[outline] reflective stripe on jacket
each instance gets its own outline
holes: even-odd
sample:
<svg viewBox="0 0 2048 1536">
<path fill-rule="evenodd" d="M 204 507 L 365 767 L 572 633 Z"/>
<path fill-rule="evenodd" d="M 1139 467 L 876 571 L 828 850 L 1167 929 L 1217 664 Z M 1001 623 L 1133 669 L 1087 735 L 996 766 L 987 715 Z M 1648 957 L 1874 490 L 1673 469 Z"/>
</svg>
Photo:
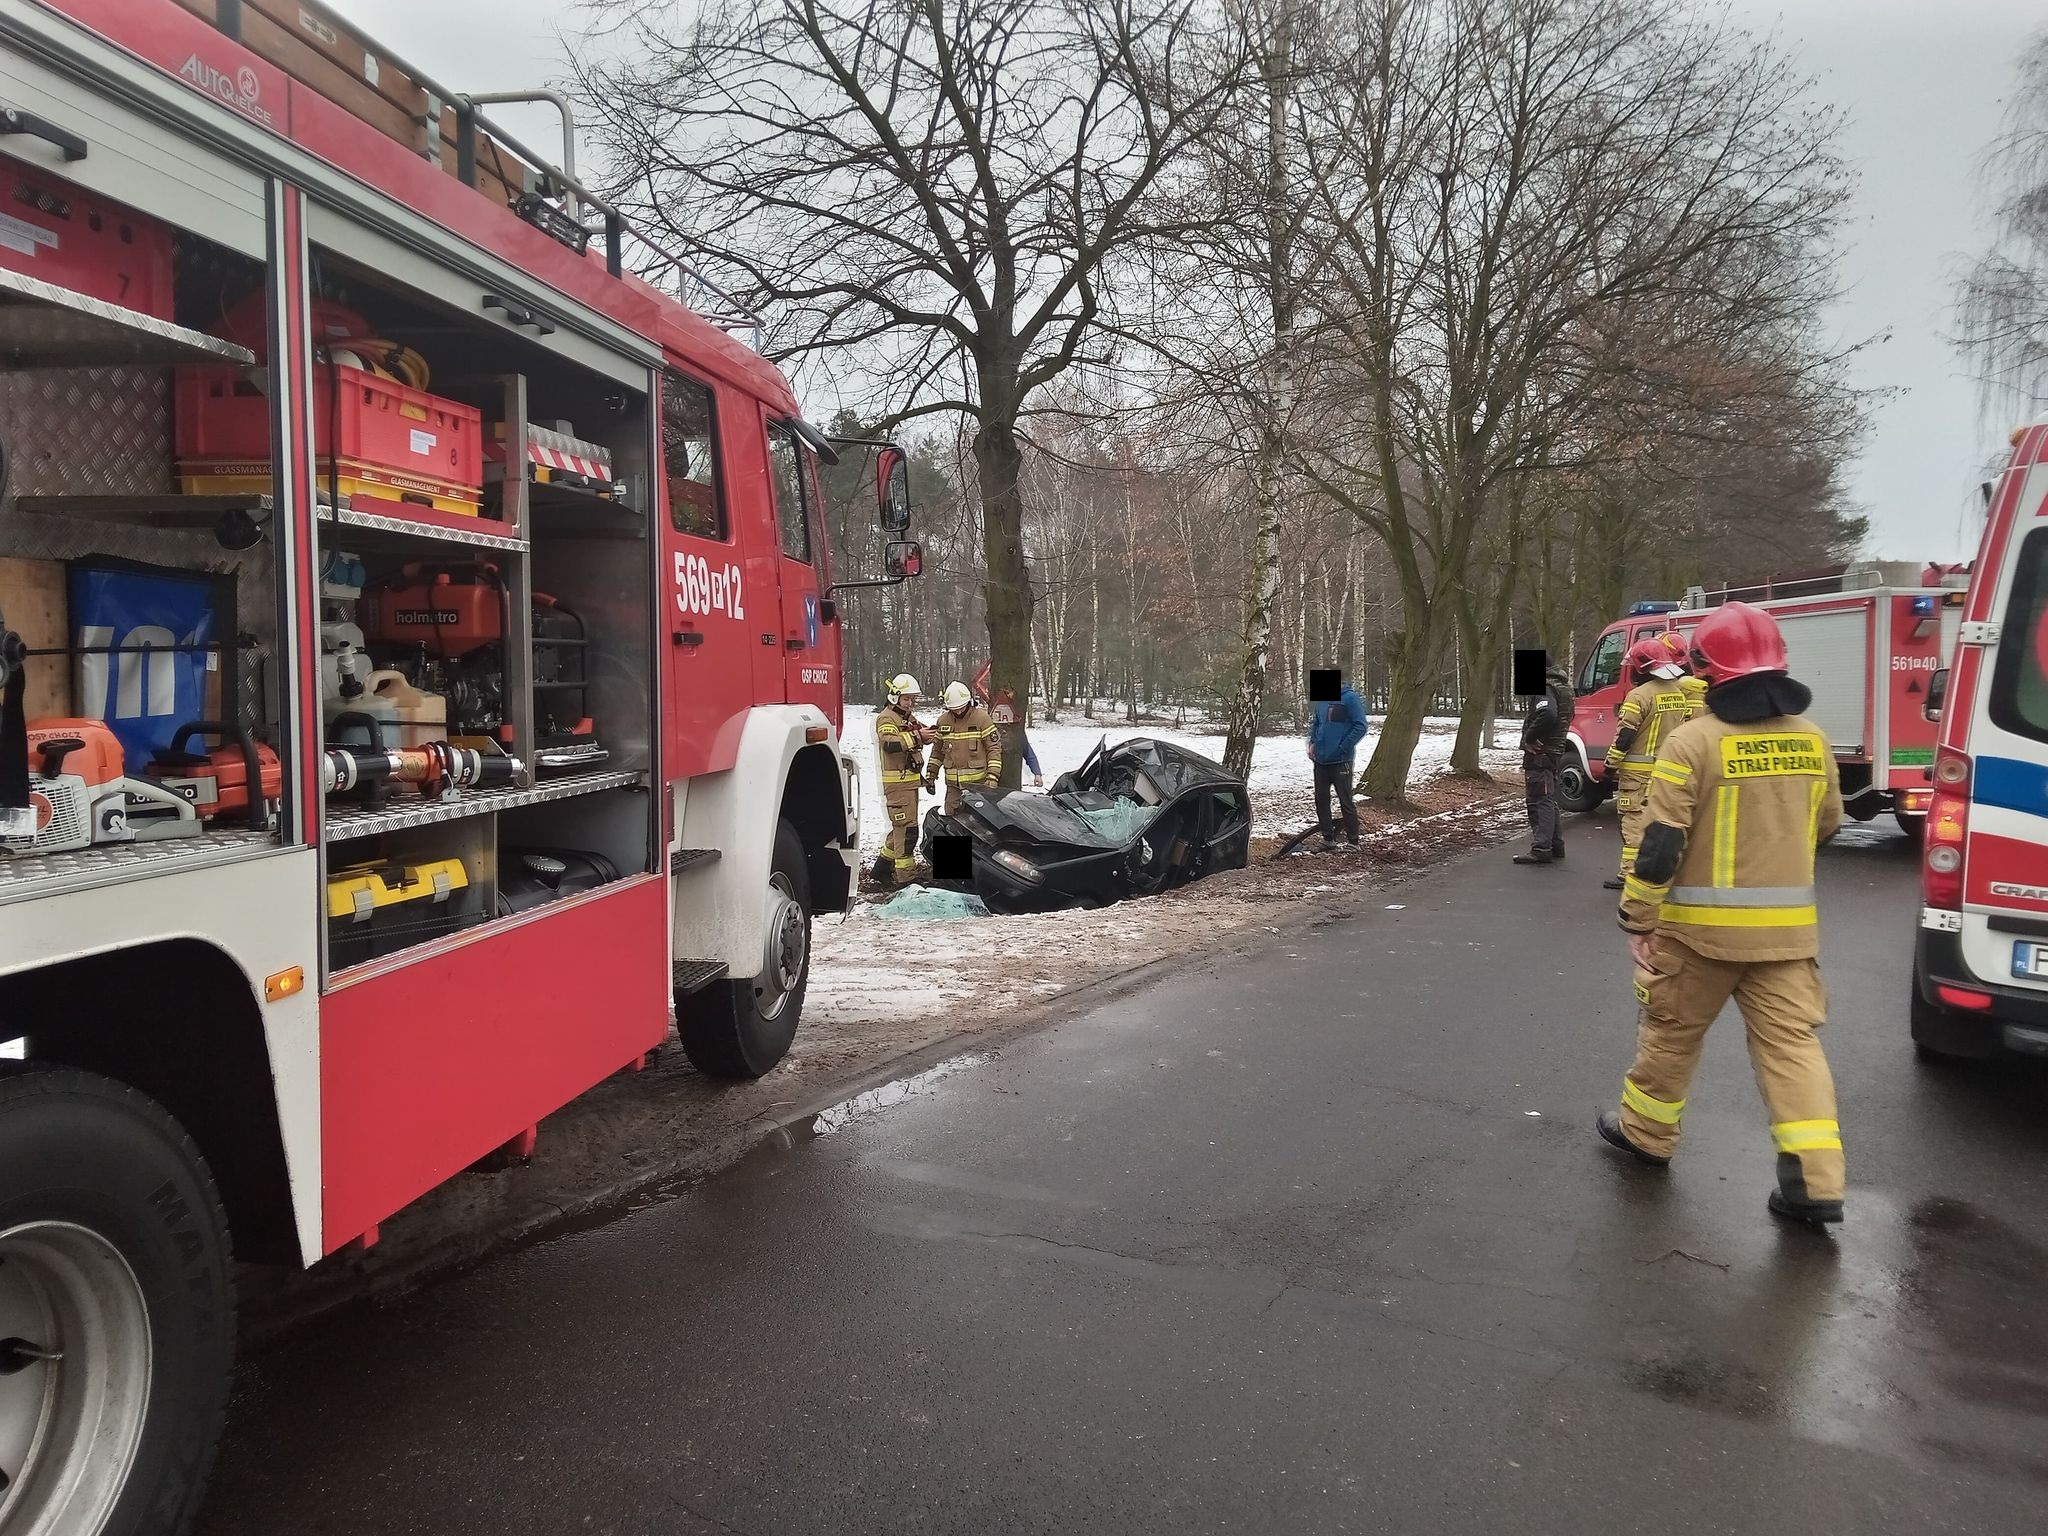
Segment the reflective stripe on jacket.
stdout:
<svg viewBox="0 0 2048 1536">
<path fill-rule="evenodd" d="M 1676 827 L 1685 837 L 1676 871 L 1664 884 L 1627 876 L 1620 909 L 1624 928 L 1673 936 L 1701 955 L 1733 962 L 1815 958 L 1818 936 L 1814 883 L 1815 848 L 1838 830 L 1844 814 L 1837 766 L 1826 734 L 1802 715 L 1733 724 L 1708 714 L 1683 723 L 1670 733 L 1650 774 L 1649 824 Z M 1638 867 L 1652 845 L 1648 827 Z"/>
<path fill-rule="evenodd" d="M 914 716 L 892 703 L 877 712 L 875 722 L 879 775 L 882 785 L 916 784 L 920 780 L 923 752 L 917 735 L 923 728 Z"/>
<path fill-rule="evenodd" d="M 950 782 L 957 784 L 977 784 L 995 779 L 1000 774 L 1002 758 L 997 726 L 983 706 L 972 704 L 965 711 L 943 711 L 936 722 L 935 767 L 943 766 Z"/>
</svg>

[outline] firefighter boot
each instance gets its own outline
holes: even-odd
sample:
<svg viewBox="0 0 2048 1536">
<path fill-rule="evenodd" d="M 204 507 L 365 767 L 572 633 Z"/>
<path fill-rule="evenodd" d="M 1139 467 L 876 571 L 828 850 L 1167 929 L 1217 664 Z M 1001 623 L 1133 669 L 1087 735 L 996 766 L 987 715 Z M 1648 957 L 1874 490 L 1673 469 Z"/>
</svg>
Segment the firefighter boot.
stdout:
<svg viewBox="0 0 2048 1536">
<path fill-rule="evenodd" d="M 1768 1195 L 1767 1206 L 1771 1214 L 1785 1220 L 1805 1225 L 1817 1231 L 1824 1231 L 1827 1225 L 1841 1223 L 1845 1217 L 1843 1200 L 1815 1200 L 1807 1197 L 1803 1170 L 1799 1158 L 1790 1154 L 1782 1154 L 1777 1158 L 1778 1184 Z"/>
<path fill-rule="evenodd" d="M 1601 1138 L 1610 1145 L 1629 1154 L 1640 1161 L 1658 1168 L 1668 1168 L 1671 1158 L 1646 1151 L 1630 1141 L 1622 1127 L 1618 1113 L 1610 1110 L 1601 1112 L 1596 1119 L 1596 1129 Z"/>
<path fill-rule="evenodd" d="M 1624 879 L 1619 876 L 1613 876 L 1603 881 L 1603 889 L 1618 891 L 1624 889 Z"/>
<path fill-rule="evenodd" d="M 1770 1110 L 1778 1183 L 1767 1204 L 1775 1216 L 1817 1227 L 1842 1221 L 1845 1184 L 1844 1152 L 1831 1074 L 1815 1031 L 1826 1015 L 1825 994 L 1813 959 L 1748 964 L 1734 994 L 1745 1023 L 1757 1083 Z"/>
</svg>

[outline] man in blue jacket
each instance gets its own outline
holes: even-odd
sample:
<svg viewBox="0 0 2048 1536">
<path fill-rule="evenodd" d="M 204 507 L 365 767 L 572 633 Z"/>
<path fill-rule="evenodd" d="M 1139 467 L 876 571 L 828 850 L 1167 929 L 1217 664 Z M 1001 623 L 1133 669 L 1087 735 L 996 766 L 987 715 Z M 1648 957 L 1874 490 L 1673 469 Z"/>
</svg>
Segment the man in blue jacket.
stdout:
<svg viewBox="0 0 2048 1536">
<path fill-rule="evenodd" d="M 1307 752 L 1312 763 L 1318 821 L 1325 849 L 1335 847 L 1337 841 L 1330 800 L 1333 789 L 1341 808 L 1346 838 L 1351 847 L 1359 844 L 1359 824 L 1353 796 L 1356 750 L 1367 735 L 1367 712 L 1357 692 L 1348 684 L 1342 686 L 1338 699 L 1314 702 L 1307 734 Z"/>
</svg>

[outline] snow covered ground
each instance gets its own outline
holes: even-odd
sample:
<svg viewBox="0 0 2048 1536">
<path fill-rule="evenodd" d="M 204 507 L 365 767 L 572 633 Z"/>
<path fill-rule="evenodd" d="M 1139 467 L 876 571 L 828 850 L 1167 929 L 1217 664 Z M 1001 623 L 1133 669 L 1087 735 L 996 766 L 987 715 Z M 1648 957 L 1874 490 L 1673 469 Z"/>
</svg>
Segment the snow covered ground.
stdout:
<svg viewBox="0 0 2048 1536">
<path fill-rule="evenodd" d="M 1255 837 L 1287 836 L 1314 819 L 1311 769 L 1300 734 L 1261 737 L 1255 744 L 1249 783 L 1253 804 Z M 1077 769 L 1104 735 L 1114 744 L 1139 735 L 1168 740 L 1220 761 L 1224 746 L 1224 736 L 1203 731 L 1178 731 L 1158 725 L 1097 725 L 1069 718 L 1055 724 L 1041 722 L 1031 727 L 1030 737 L 1049 787 L 1061 773 Z M 877 849 L 888 829 L 874 758 L 873 706 L 850 706 L 846 712 L 844 741 L 862 766 L 862 849 Z M 1427 724 L 1411 765 L 1410 788 L 1418 788 L 1446 770 L 1455 738 L 1456 720 L 1433 717 Z M 1520 760 L 1517 752 L 1500 750 L 1481 754 L 1486 767 L 1497 770 L 1513 767 Z M 1365 765 L 1378 736 L 1376 727 L 1359 750 L 1358 763 Z M 1504 722 L 1496 739 L 1513 740 L 1516 723 Z M 919 717 L 930 721 L 934 712 L 923 709 Z M 934 802 L 928 799 L 921 803 L 921 811 Z"/>
</svg>

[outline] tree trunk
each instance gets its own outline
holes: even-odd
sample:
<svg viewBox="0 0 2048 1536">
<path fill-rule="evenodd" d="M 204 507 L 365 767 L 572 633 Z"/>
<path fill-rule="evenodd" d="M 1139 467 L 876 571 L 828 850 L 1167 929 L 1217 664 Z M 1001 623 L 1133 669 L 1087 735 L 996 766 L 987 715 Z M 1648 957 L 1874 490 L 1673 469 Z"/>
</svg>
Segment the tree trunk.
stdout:
<svg viewBox="0 0 2048 1536">
<path fill-rule="evenodd" d="M 1406 782 L 1436 683 L 1436 660 L 1433 653 L 1424 657 L 1422 639 L 1404 634 L 1393 641 L 1388 703 L 1376 746 L 1363 777 L 1362 790 L 1375 801 L 1392 805 L 1407 805 Z"/>
<path fill-rule="evenodd" d="M 1257 521 L 1247 576 L 1240 649 L 1241 667 L 1227 717 L 1224 763 L 1228 772 L 1248 779 L 1260 718 L 1273 622 L 1273 610 L 1279 586 L 1280 501 L 1277 446 L 1270 434 L 1259 459 Z"/>
<path fill-rule="evenodd" d="M 1129 723 L 1136 723 L 1139 717 L 1139 681 L 1137 661 L 1138 634 L 1136 593 L 1137 587 L 1136 537 L 1127 466 L 1124 485 L 1123 506 L 1125 537 L 1125 669 L 1128 696 L 1126 718 Z"/>
<path fill-rule="evenodd" d="M 1249 776 L 1254 742 L 1262 719 L 1276 595 L 1279 581 L 1280 533 L 1285 503 L 1285 431 L 1292 400 L 1292 334 L 1295 313 L 1291 250 L 1291 221 L 1288 216 L 1289 113 L 1294 80 L 1292 33 L 1294 0 L 1277 0 L 1272 34 L 1258 61 L 1268 107 L 1265 163 L 1266 283 L 1272 322 L 1272 338 L 1256 471 L 1257 520 L 1246 580 L 1239 677 L 1229 711 L 1224 760 L 1227 770 L 1242 778 Z"/>
<path fill-rule="evenodd" d="M 1494 701 L 1502 658 L 1502 645 L 1512 614 L 1520 566 L 1523 535 L 1519 486 L 1509 491 L 1504 548 L 1482 600 L 1462 585 L 1458 588 L 1458 616 L 1466 668 L 1459 726 L 1450 766 L 1452 774 L 1477 778 L 1489 778 L 1478 757 L 1481 745 L 1491 746 Z"/>
<path fill-rule="evenodd" d="M 1384 803 L 1407 804 L 1406 787 L 1414 752 L 1437 687 L 1445 636 L 1447 589 L 1455 584 L 1463 559 L 1425 578 L 1415 560 L 1395 551 L 1404 627 L 1388 639 L 1389 682 L 1387 707 L 1380 735 L 1362 781 L 1363 792 Z"/>
<path fill-rule="evenodd" d="M 1031 594 L 1022 538 L 1021 450 L 1011 422 L 986 419 L 974 435 L 973 446 L 983 507 L 983 546 L 986 572 L 984 601 L 991 670 L 989 686 L 993 694 L 1006 687 L 1028 697 L 1031 674 Z M 1004 757 L 1000 785 L 1015 790 L 1021 783 L 1021 753 Z"/>
</svg>

